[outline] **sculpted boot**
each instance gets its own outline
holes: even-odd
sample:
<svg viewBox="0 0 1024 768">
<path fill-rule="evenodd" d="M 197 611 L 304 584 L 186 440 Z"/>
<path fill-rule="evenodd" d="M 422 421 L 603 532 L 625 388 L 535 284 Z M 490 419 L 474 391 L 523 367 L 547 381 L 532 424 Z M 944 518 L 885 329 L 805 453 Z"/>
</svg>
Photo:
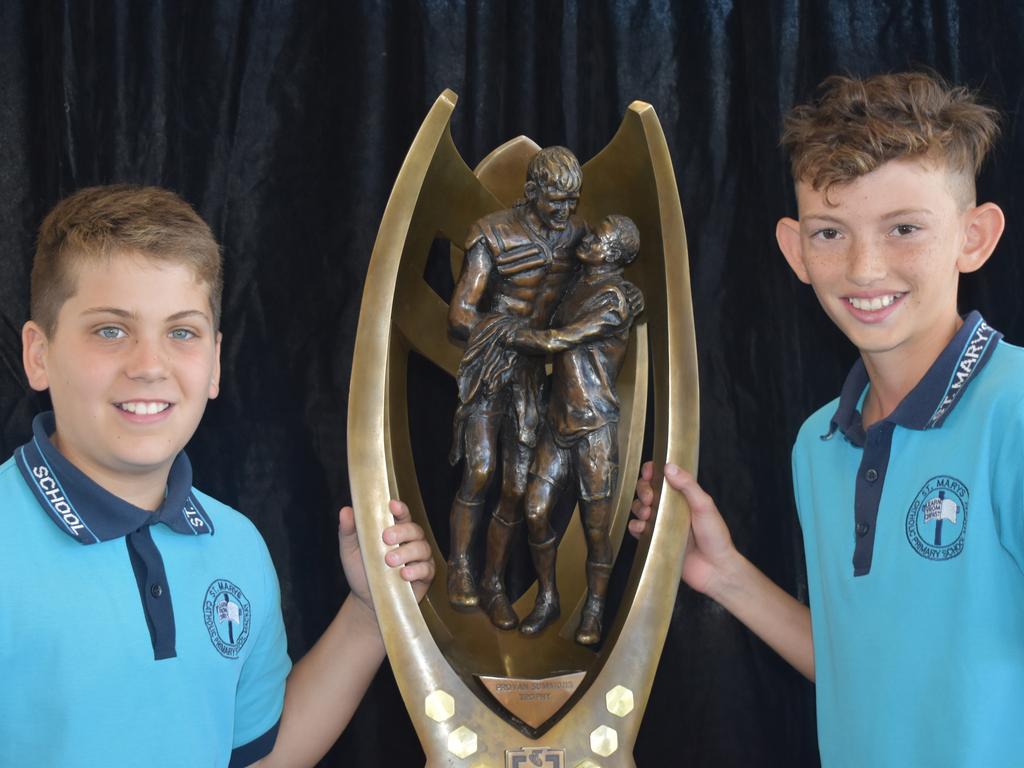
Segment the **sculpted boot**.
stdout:
<svg viewBox="0 0 1024 768">
<path fill-rule="evenodd" d="M 520 623 L 505 589 L 504 576 L 514 535 L 518 531 L 520 521 L 509 523 L 496 514 L 492 518 L 488 529 L 487 540 L 487 558 L 480 586 L 480 605 L 488 615 L 493 625 L 504 630 L 514 629 Z"/>
<path fill-rule="evenodd" d="M 538 579 L 538 594 L 534 608 L 527 618 L 523 620 L 519 631 L 525 635 L 536 635 L 560 616 L 560 604 L 555 582 L 555 572 L 557 549 L 557 537 L 552 537 L 549 541 L 539 544 L 530 543 L 531 554 Z"/>
<path fill-rule="evenodd" d="M 468 608 L 476 606 L 479 601 L 475 579 L 472 573 L 469 555 L 469 550 L 483 501 L 470 503 L 456 498 L 452 505 L 451 516 L 451 550 L 448 565 L 447 587 L 449 601 L 455 608 Z"/>
<path fill-rule="evenodd" d="M 602 634 L 602 619 L 606 594 L 612 566 L 608 564 L 594 563 L 588 560 L 586 566 L 587 570 L 588 592 L 587 598 L 581 613 L 581 619 L 575 636 L 576 642 L 585 645 L 594 645 L 600 641 Z"/>
</svg>

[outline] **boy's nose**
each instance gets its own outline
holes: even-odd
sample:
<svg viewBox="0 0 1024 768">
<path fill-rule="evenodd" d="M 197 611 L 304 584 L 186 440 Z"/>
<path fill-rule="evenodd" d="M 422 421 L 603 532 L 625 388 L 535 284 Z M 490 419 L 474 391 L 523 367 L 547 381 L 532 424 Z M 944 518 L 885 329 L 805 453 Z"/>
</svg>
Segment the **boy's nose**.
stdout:
<svg viewBox="0 0 1024 768">
<path fill-rule="evenodd" d="M 130 378 L 145 381 L 153 381 L 163 379 L 166 374 L 166 364 L 160 342 L 136 336 L 125 370 L 126 375 Z"/>
<path fill-rule="evenodd" d="M 848 252 L 847 265 L 847 278 L 855 284 L 865 286 L 884 278 L 887 274 L 887 270 L 884 255 L 881 249 L 871 242 L 862 240 L 854 240 Z"/>
</svg>

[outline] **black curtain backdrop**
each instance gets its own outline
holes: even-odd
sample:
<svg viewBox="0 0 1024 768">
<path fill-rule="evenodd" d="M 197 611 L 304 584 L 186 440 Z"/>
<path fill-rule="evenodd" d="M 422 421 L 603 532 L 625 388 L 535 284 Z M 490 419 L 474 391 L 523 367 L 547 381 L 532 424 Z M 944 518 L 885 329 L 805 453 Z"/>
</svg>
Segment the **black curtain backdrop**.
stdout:
<svg viewBox="0 0 1024 768">
<path fill-rule="evenodd" d="M 348 385 L 361 291 L 379 220 L 406 150 L 434 98 L 448 86 L 461 96 L 452 127 L 456 143 L 470 167 L 505 140 L 524 133 L 543 145 L 566 144 L 586 161 L 607 143 L 633 98 L 653 103 L 669 140 L 686 217 L 701 368 L 701 481 L 720 503 L 738 547 L 786 589 L 806 601 L 802 546 L 791 499 L 789 449 L 802 419 L 836 394 L 854 353 L 787 268 L 773 241 L 774 221 L 795 211 L 791 183 L 777 141 L 782 115 L 830 72 L 871 73 L 923 66 L 976 88 L 1007 113 L 1004 137 L 980 181 L 980 197 L 1002 205 L 1010 223 L 990 265 L 963 283 L 962 309 L 977 308 L 1013 342 L 1024 342 L 1019 261 L 1024 201 L 1014 184 L 1024 153 L 1017 108 L 1024 94 L 1024 9 L 1017 3 L 836 1 L 536 2 L 172 2 L 0 1 L 0 454 L 28 439 L 31 416 L 47 402 L 28 388 L 21 370 L 19 330 L 26 318 L 34 230 L 56 200 L 82 186 L 122 181 L 163 185 L 180 192 L 209 221 L 224 248 L 226 268 L 222 388 L 189 447 L 199 487 L 245 512 L 263 532 L 278 568 L 292 657 L 301 657 L 325 628 L 347 591 L 336 553 L 336 508 L 349 500 L 346 447 Z M 636 750 L 639 766 L 817 766 L 813 689 L 718 606 L 683 587 Z M 324 766 L 421 766 L 424 760 L 387 667 Z"/>
</svg>

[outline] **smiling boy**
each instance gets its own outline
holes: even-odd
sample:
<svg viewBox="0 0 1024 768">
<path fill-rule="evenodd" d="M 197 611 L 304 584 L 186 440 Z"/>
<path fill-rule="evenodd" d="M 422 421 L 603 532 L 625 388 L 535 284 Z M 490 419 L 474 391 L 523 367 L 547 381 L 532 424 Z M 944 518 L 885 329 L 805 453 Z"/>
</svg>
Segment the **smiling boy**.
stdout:
<svg viewBox="0 0 1024 768">
<path fill-rule="evenodd" d="M 811 416 L 800 431 L 793 453 L 794 487 L 806 553 L 810 610 L 793 599 L 737 552 L 713 502 L 688 474 L 671 465 L 664 468 L 667 483 L 685 494 L 692 511 L 692 532 L 683 571 L 686 583 L 717 600 L 816 684 L 820 752 L 823 766 L 1005 766 L 1021 764 L 1024 748 L 1019 719 L 1024 693 L 1024 351 L 1010 345 L 975 312 L 962 319 L 957 309 L 958 275 L 980 269 L 994 249 L 1004 228 L 1003 213 L 993 203 L 975 204 L 974 178 L 996 134 L 995 114 L 965 90 L 915 72 L 858 79 L 830 77 L 816 102 L 792 111 L 782 141 L 790 151 L 800 219 L 780 219 L 776 232 L 780 248 L 797 277 L 812 287 L 826 313 L 861 352 L 837 399 Z M 653 502 L 652 466 L 643 469 L 631 531 L 642 532 Z"/>
<path fill-rule="evenodd" d="M 84 189 L 58 204 L 41 225 L 32 278 L 31 319 L 23 329 L 24 367 L 31 387 L 49 391 L 54 411 L 35 417 L 32 439 L 0 467 L 0 510 L 7 533 L 0 541 L 0 765 L 86 766 L 314 765 L 337 739 L 385 655 L 359 554 L 351 508 L 342 509 L 339 531 L 342 562 L 352 593 L 313 650 L 290 669 L 276 575 L 263 540 L 248 519 L 192 487 L 192 469 L 183 449 L 219 386 L 221 257 L 209 228 L 187 204 L 168 190 L 120 186 Z M 397 545 L 386 557 L 421 596 L 434 571 L 428 547 L 402 504 L 391 503 L 397 524 L 384 532 L 384 542 Z"/>
</svg>

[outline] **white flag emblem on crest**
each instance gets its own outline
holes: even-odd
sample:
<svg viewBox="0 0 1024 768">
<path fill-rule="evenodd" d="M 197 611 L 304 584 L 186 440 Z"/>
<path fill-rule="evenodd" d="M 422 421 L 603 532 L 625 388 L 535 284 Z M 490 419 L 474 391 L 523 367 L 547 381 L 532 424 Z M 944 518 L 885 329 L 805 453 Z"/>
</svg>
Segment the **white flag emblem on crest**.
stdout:
<svg viewBox="0 0 1024 768">
<path fill-rule="evenodd" d="M 229 621 L 237 624 L 241 624 L 239 605 L 226 599 L 216 604 L 217 616 L 219 622 Z"/>
<path fill-rule="evenodd" d="M 954 525 L 957 523 L 958 507 L 956 503 L 950 499 L 944 498 L 929 499 L 925 504 L 924 515 L 925 524 L 935 520 L 948 520 Z"/>
</svg>

